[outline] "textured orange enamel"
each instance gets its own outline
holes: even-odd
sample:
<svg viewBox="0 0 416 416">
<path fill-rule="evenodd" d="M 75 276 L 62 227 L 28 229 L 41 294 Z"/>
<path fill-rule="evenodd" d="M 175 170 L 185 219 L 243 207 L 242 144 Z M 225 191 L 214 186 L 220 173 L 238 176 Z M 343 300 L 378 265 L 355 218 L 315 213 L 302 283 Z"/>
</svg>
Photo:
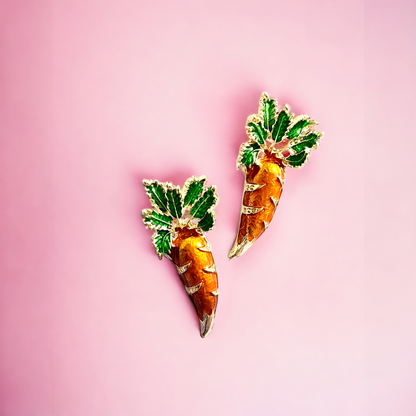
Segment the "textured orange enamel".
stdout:
<svg viewBox="0 0 416 416">
<path fill-rule="evenodd" d="M 199 319 L 203 320 L 203 313 L 210 315 L 216 311 L 218 296 L 211 293 L 218 289 L 218 278 L 216 272 L 207 272 L 203 270 L 213 266 L 215 262 L 211 251 L 201 251 L 200 248 L 204 248 L 207 243 L 206 238 L 194 230 L 186 229 L 177 229 L 178 236 L 173 242 L 173 246 L 171 251 L 172 259 L 177 266 L 183 266 L 189 263 L 188 269 L 181 276 L 184 286 L 191 287 L 203 282 L 201 288 L 195 293 L 190 296 L 195 306 Z"/>
<path fill-rule="evenodd" d="M 263 208 L 261 211 L 255 214 L 241 214 L 240 223 L 237 240 L 239 245 L 247 234 L 248 241 L 257 240 L 265 230 L 265 226 L 264 222 L 270 223 L 274 215 L 276 208 L 271 197 L 279 201 L 283 188 L 280 178 L 284 179 L 285 171 L 280 159 L 277 159 L 273 154 L 266 152 L 265 157 L 259 161 L 259 165 L 255 164 L 247 170 L 246 177 L 246 183 L 264 185 L 262 188 L 254 191 L 245 191 L 243 199 L 243 206 Z"/>
</svg>

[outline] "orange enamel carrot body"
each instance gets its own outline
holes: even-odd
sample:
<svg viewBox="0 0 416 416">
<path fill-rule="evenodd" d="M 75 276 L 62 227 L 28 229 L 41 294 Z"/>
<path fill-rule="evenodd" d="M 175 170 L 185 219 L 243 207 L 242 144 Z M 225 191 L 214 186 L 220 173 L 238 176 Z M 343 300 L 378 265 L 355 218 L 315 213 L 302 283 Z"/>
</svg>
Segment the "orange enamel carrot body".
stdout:
<svg viewBox="0 0 416 416">
<path fill-rule="evenodd" d="M 266 151 L 265 155 L 257 164 L 253 164 L 246 172 L 245 187 L 239 224 L 238 233 L 233 246 L 229 254 L 230 258 L 238 257 L 246 251 L 264 232 L 273 218 L 276 209 L 282 193 L 285 174 L 285 169 L 280 159 L 276 158 L 276 156 Z M 248 213 L 250 208 L 254 208 L 253 213 Z M 250 187 L 258 189 L 250 190 Z"/>
<path fill-rule="evenodd" d="M 180 276 L 195 306 L 198 317 L 200 321 L 204 321 L 204 316 L 214 316 L 217 307 L 218 299 L 218 279 L 215 264 L 210 245 L 204 235 L 198 233 L 197 231 L 185 228 L 177 230 L 178 234 L 177 238 L 173 242 L 173 246 L 171 252 L 172 259 L 179 271 L 187 268 Z"/>
</svg>

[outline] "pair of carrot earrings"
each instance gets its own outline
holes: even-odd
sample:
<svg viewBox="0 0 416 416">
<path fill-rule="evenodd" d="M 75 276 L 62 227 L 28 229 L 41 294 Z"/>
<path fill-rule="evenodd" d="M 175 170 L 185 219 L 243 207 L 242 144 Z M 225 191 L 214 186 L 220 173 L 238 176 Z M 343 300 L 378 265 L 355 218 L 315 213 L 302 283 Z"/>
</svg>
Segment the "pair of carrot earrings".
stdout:
<svg viewBox="0 0 416 416">
<path fill-rule="evenodd" d="M 198 178 L 193 176 L 187 180 L 182 188 L 173 185 L 169 182 L 161 183 L 156 180 L 144 180 L 143 184 L 153 209 L 142 210 L 142 216 L 145 227 L 154 230 L 151 240 L 160 259 L 164 256 L 173 261 L 187 292 L 196 308 L 200 324 L 200 336 L 205 337 L 212 329 L 218 301 L 218 279 L 216 267 L 210 244 L 206 238 L 205 233 L 214 228 L 215 220 L 214 209 L 219 200 L 215 185 L 207 187 L 207 179 L 204 175 Z M 287 104 L 279 111 L 277 101 L 264 92 L 260 97 L 258 114 L 248 116 L 246 130 L 249 140 L 241 145 L 237 160 L 237 169 L 241 169 L 245 175 L 244 191 L 237 236 L 228 255 L 230 259 L 241 256 L 263 233 L 268 227 L 274 215 L 283 189 L 286 167 L 300 168 L 305 164 L 311 151 L 317 148 L 323 133 L 313 131 L 314 126 L 319 124 L 306 115 L 294 116 Z"/>
</svg>

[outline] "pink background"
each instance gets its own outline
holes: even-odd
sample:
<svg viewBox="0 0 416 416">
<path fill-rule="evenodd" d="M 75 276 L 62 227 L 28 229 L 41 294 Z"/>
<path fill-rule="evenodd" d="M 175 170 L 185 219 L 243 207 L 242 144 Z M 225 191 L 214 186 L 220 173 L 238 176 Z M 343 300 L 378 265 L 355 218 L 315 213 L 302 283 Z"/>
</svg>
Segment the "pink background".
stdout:
<svg viewBox="0 0 416 416">
<path fill-rule="evenodd" d="M 356 416 L 416 416 L 416 331 L 414 137 L 416 7 L 414 1 L 212 1 L 62 0 L 14 1 L 0 1 L 0 405 L 1 416 L 203 416 L 207 415 Z M 241 258 L 230 262 L 226 256 L 236 232 L 244 176 L 234 168 L 239 146 L 245 139 L 245 117 L 257 111 L 257 100 L 264 89 L 298 113 L 306 113 L 318 120 L 326 136 L 303 170 L 289 170 L 279 210 L 267 233 Z M 216 259 L 221 283 L 216 325 L 207 339 L 200 339 L 196 314 L 169 260 L 158 261 L 138 213 L 149 205 L 140 182 L 145 177 L 182 184 L 188 176 L 203 174 L 218 188 L 217 228 L 208 234 Z"/>
</svg>

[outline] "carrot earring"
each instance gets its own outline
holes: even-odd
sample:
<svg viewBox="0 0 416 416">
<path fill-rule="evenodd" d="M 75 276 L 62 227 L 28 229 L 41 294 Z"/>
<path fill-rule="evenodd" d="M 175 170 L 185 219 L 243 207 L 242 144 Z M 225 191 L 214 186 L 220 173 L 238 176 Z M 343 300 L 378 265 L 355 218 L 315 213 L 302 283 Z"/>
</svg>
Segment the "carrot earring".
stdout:
<svg viewBox="0 0 416 416">
<path fill-rule="evenodd" d="M 263 233 L 268 227 L 275 213 L 284 185 L 286 167 L 299 168 L 305 164 L 309 157 L 311 151 L 317 148 L 324 133 L 314 131 L 313 127 L 318 123 L 306 115 L 294 116 L 287 104 L 279 111 L 277 101 L 264 92 L 260 96 L 258 114 L 249 116 L 246 123 L 246 130 L 249 140 L 241 145 L 237 161 L 237 169 L 241 169 L 245 175 L 244 191 L 237 236 L 227 257 L 231 259 L 241 256 Z"/>
<path fill-rule="evenodd" d="M 193 176 L 187 180 L 182 188 L 173 185 L 169 182 L 161 183 L 156 180 L 143 180 L 143 184 L 153 209 L 143 209 L 142 218 L 146 228 L 154 230 L 151 240 L 160 260 L 164 256 L 173 261 L 186 290 L 196 309 L 200 325 L 200 334 L 203 338 L 212 330 L 218 299 L 218 280 L 216 267 L 209 243 L 205 236 L 205 232 L 214 228 L 215 218 L 214 209 L 219 200 L 215 186 L 206 187 L 207 178 L 203 176 L 197 178 Z"/>
</svg>

